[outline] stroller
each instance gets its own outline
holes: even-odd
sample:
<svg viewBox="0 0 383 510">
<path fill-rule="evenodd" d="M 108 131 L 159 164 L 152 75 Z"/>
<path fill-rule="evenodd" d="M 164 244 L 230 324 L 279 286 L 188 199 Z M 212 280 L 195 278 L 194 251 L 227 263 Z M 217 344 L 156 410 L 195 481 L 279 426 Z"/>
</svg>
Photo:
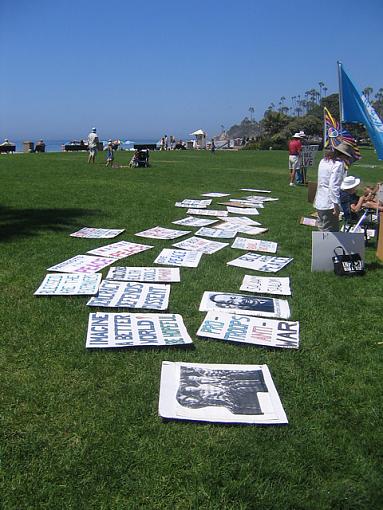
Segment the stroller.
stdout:
<svg viewBox="0 0 383 510">
<path fill-rule="evenodd" d="M 140 150 L 136 150 L 130 162 L 129 166 L 132 167 L 149 167 L 149 150 L 147 149 L 138 149 Z"/>
</svg>

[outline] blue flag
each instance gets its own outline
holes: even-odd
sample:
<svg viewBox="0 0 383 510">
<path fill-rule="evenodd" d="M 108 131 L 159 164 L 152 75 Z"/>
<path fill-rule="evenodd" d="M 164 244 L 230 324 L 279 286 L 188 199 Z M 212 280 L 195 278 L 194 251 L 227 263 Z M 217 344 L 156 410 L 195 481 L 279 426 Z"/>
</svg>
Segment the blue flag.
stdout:
<svg viewBox="0 0 383 510">
<path fill-rule="evenodd" d="M 368 101 L 364 94 L 359 93 L 339 62 L 340 74 L 341 116 L 343 122 L 355 122 L 362 123 L 366 128 L 377 153 L 379 161 L 383 159 L 383 123 L 373 108 Z"/>
</svg>

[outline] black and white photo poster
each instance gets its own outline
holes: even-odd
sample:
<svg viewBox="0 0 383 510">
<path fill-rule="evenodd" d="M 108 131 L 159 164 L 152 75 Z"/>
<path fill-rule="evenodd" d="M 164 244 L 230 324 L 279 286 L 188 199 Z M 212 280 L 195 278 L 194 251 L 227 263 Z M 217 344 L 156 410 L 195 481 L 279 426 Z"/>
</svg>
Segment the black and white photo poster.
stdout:
<svg viewBox="0 0 383 510">
<path fill-rule="evenodd" d="M 34 295 L 93 295 L 97 293 L 102 277 L 102 275 L 98 273 L 81 274 L 59 273 L 54 273 L 50 274 L 47 274 L 39 287 L 35 292 Z"/>
<path fill-rule="evenodd" d="M 168 268 L 146 267 L 137 267 L 133 266 L 129 267 L 114 266 L 109 269 L 106 279 L 110 280 L 125 281 L 152 282 L 157 283 L 180 282 L 180 272 L 179 268 Z"/>
<path fill-rule="evenodd" d="M 119 308 L 117 307 L 144 309 L 163 310 L 167 310 L 170 291 L 170 285 L 160 284 L 149 284 L 137 282 L 122 282 L 110 280 L 105 280 L 101 283 L 97 296 L 91 298 L 87 303 L 88 306 L 103 307 L 108 307 Z"/>
<path fill-rule="evenodd" d="M 279 318 L 288 319 L 290 316 L 290 310 L 288 302 L 284 300 L 255 295 L 239 294 L 223 292 L 219 292 L 205 291 L 200 304 L 199 311 L 222 311 L 227 313 L 247 315 L 262 317 Z"/>
<path fill-rule="evenodd" d="M 291 295 L 290 282 L 290 277 L 265 277 L 245 275 L 242 284 L 240 288 L 241 291 L 253 292 L 263 294 L 284 295 L 289 296 Z"/>
<path fill-rule="evenodd" d="M 198 336 L 247 344 L 252 344 L 269 347 L 299 349 L 299 323 L 276 319 L 272 319 L 253 317 L 222 312 L 216 312 L 210 311 L 206 316 L 197 333 Z"/>
<path fill-rule="evenodd" d="M 241 423 L 267 425 L 280 424 L 288 424 L 287 418 L 267 365 L 208 364 L 175 362 L 164 361 L 162 365 L 159 404 L 159 414 L 162 418 L 208 422 L 227 423 Z"/>
<path fill-rule="evenodd" d="M 186 329 L 181 315 L 175 314 L 153 314 L 149 313 L 141 314 L 119 313 L 110 313 L 98 312 L 89 314 L 88 329 L 86 343 L 86 348 L 122 348 L 129 347 L 162 346 L 183 345 L 193 343 Z"/>
<path fill-rule="evenodd" d="M 261 255 L 254 253 L 249 252 L 245 254 L 238 258 L 231 261 L 227 262 L 227 266 L 228 265 L 250 269 L 257 271 L 268 272 L 277 272 L 283 268 L 293 260 L 292 258 L 271 256 Z"/>
</svg>

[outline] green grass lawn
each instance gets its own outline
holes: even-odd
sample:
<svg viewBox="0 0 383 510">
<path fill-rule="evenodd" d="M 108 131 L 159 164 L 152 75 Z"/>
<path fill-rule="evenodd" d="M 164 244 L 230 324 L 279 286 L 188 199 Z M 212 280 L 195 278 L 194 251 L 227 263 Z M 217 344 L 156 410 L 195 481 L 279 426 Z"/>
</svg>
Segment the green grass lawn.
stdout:
<svg viewBox="0 0 383 510">
<path fill-rule="evenodd" d="M 87 154 L 0 155 L 1 311 L 2 326 L 1 353 L 1 507 L 5 509 L 172 509 L 382 509 L 382 400 L 381 396 L 382 310 L 382 266 L 375 258 L 375 246 L 367 247 L 368 272 L 363 278 L 342 279 L 330 273 L 310 273 L 312 228 L 298 225 L 299 218 L 313 210 L 304 187 L 288 187 L 287 153 L 242 151 L 237 153 L 179 152 L 154 153 L 151 169 L 106 169 L 102 155 L 94 166 L 86 165 Z M 181 268 L 181 283 L 172 284 L 169 311 L 182 314 L 195 346 L 191 349 L 85 351 L 85 339 L 89 310 L 83 297 L 33 297 L 49 266 L 104 244 L 123 239 L 156 246 L 152 249 L 121 261 L 117 265 L 150 265 L 163 247 L 171 247 L 172 241 L 143 240 L 133 233 L 158 225 L 178 229 L 171 221 L 185 217 L 186 210 L 174 207 L 174 203 L 185 198 L 202 198 L 200 193 L 220 191 L 239 197 L 249 194 L 238 190 L 244 186 L 271 189 L 280 202 L 266 204 L 259 219 L 270 230 L 260 238 L 279 242 L 278 254 L 295 260 L 277 275 L 292 277 L 291 320 L 300 320 L 301 344 L 299 351 L 276 350 L 198 339 L 195 334 L 205 315 L 197 310 L 204 290 L 238 292 L 244 274 L 252 274 L 249 270 L 226 266 L 226 262 L 245 252 L 228 248 L 203 257 L 198 269 Z M 233 426 L 174 422 L 163 423 L 157 413 L 161 364 L 163 360 L 210 363 L 268 364 L 290 423 L 282 427 Z M 382 179 L 383 166 L 372 151 L 364 151 L 364 157 L 350 172 L 370 184 Z M 75 239 L 68 235 L 83 226 L 127 229 L 115 240 Z M 118 152 L 117 162 L 126 165 L 131 154 Z M 315 180 L 316 170 L 310 169 L 309 178 Z"/>
</svg>

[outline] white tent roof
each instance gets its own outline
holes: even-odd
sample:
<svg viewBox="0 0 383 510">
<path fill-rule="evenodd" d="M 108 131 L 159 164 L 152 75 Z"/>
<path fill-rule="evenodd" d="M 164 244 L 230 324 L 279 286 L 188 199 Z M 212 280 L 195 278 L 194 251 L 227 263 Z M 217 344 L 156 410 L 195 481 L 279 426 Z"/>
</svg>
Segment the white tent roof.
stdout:
<svg viewBox="0 0 383 510">
<path fill-rule="evenodd" d="M 206 134 L 203 130 L 199 129 L 200 130 L 196 130 L 196 131 L 191 133 L 191 135 L 204 135 Z"/>
</svg>

